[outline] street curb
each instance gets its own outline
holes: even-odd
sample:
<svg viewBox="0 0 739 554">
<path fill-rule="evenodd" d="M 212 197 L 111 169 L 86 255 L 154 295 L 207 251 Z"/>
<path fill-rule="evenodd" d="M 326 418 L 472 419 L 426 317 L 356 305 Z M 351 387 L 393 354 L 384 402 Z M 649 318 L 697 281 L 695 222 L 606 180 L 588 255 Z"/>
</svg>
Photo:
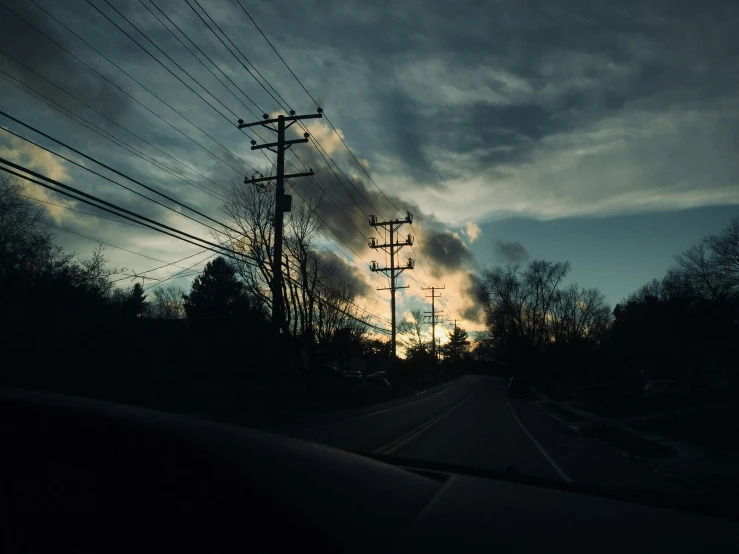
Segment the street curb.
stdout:
<svg viewBox="0 0 739 554">
<path fill-rule="evenodd" d="M 628 456 L 633 460 L 645 467 L 664 477 L 678 482 L 693 492 L 705 492 L 708 490 L 691 481 L 678 476 L 670 472 L 656 467 L 644 458 L 636 456 Z"/>
<path fill-rule="evenodd" d="M 567 421 L 550 411 L 543 407 L 541 400 L 540 402 L 535 403 L 535 406 L 547 415 L 559 422 L 567 425 Z"/>
</svg>

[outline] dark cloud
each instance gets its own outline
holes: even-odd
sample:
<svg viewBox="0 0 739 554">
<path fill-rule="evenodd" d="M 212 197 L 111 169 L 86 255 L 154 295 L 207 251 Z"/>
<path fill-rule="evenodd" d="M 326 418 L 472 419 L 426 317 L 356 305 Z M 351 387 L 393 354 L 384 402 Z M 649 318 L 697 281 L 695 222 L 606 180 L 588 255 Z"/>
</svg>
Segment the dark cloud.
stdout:
<svg viewBox="0 0 739 554">
<path fill-rule="evenodd" d="M 401 211 L 410 210 L 424 231 L 417 238 L 439 273 L 467 269 L 473 262 L 465 244 L 412 202 L 414 192 L 443 191 L 446 180 L 481 175 L 492 185 L 521 170 L 543 147 L 562 146 L 566 133 L 636 109 L 636 118 L 612 126 L 630 130 L 635 120 L 660 119 L 666 108 L 704 120 L 700 110 L 734 94 L 739 83 L 737 34 L 739 3 L 728 1 L 699 4 L 685 0 L 572 1 L 560 6 L 543 0 L 504 3 L 458 2 L 452 11 L 442 0 L 404 2 L 347 0 L 329 11 L 317 0 L 306 0 L 297 10 L 291 1 L 277 0 L 248 8 L 360 157 L 368 158 L 371 170 L 403 185 L 402 191 L 375 177 Z M 238 172 L 223 164 L 131 101 L 5 10 L 0 8 L 1 47 L 99 110 L 221 183 L 243 186 Z M 248 140 L 84 2 L 38 2 L 224 145 L 268 175 L 270 166 L 262 156 L 249 151 Z M 367 237 L 376 236 L 366 216 L 403 217 L 362 174 L 341 144 L 331 156 L 352 178 L 330 170 L 311 144 L 294 146 L 294 151 L 316 171 L 319 185 L 306 178 L 290 183 L 290 193 L 307 197 L 325 195 L 321 210 L 331 237 L 343 251 L 346 244 L 369 262 Z M 2 100 L 24 109 L 39 127 L 76 145 L 89 136 L 88 148 L 101 158 L 155 186 L 160 186 L 205 212 L 218 216 L 218 202 L 171 178 L 145 176 L 155 170 L 53 114 L 0 81 Z M 90 50 L 30 2 L 2 0 L 44 32 L 95 67 L 157 113 L 245 174 L 252 174 L 244 164 Z M 208 0 L 200 2 L 299 114 L 316 109 L 235 4 Z M 156 3 L 268 114 L 277 109 L 276 102 L 246 73 L 185 4 L 170 0 Z M 238 102 L 137 3 L 113 3 L 197 79 L 209 93 L 213 93 L 247 121 L 252 104 L 233 86 Z M 0 55 L 0 66 L 79 114 L 86 109 Z M 171 215 L 143 199 L 100 188 L 100 195 L 159 220 Z M 642 179 L 665 187 L 681 180 L 684 167 L 666 160 Z M 520 263 L 529 257 L 520 243 L 497 242 L 494 251 L 503 261 Z M 704 142 L 732 144 L 711 127 L 702 129 Z M 278 40 L 285 28 L 296 24 L 314 32 L 290 34 L 289 40 Z M 467 204 L 491 204 L 483 186 Z M 110 129 L 150 153 L 154 152 L 119 129 Z M 165 160 L 197 181 L 212 187 L 197 175 Z M 647 166 L 654 165 L 663 152 L 649 152 Z M 730 182 L 737 172 L 719 166 Z M 640 163 L 629 155 L 625 167 Z M 258 129 L 264 138 L 273 138 L 270 132 Z M 368 271 L 361 264 L 355 277 Z M 304 170 L 290 153 L 287 158 Z M 100 8 L 120 21 L 106 6 Z"/>
<path fill-rule="evenodd" d="M 461 312 L 461 318 L 478 323 L 484 322 L 484 314 L 479 300 L 484 286 L 483 282 L 479 275 L 470 272 L 466 274 L 462 287 L 461 293 L 463 298 L 467 299 L 467 305 Z"/>
<path fill-rule="evenodd" d="M 530 257 L 528 252 L 521 243 L 516 241 L 508 242 L 498 240 L 494 244 L 494 251 L 496 256 L 508 263 L 516 264 L 528 261 Z"/>
<path fill-rule="evenodd" d="M 333 252 L 324 250 L 317 253 L 319 260 L 319 264 L 323 267 L 324 275 L 324 282 L 327 287 L 341 291 L 350 283 L 354 291 L 357 296 L 370 296 L 373 291 L 366 281 L 361 273 L 362 268 L 352 264 L 347 263 L 345 259 Z"/>
<path fill-rule="evenodd" d="M 474 263 L 472 255 L 462 240 L 459 236 L 447 230 L 443 231 L 439 231 L 432 229 L 427 229 L 423 234 L 423 240 L 424 250 L 431 263 L 436 269 L 440 269 L 442 274 L 454 272 Z"/>
<path fill-rule="evenodd" d="M 0 55 L 1 67 L 5 71 L 74 113 L 80 113 L 86 110 L 79 102 L 72 99 L 71 95 L 90 105 L 111 119 L 117 119 L 128 109 L 130 101 L 114 87 L 77 61 L 65 50 L 73 52 L 84 60 L 88 57 L 75 52 L 72 43 L 77 41 L 72 34 L 40 9 L 27 2 L 10 0 L 4 3 L 8 8 L 0 7 L 0 34 L 3 38 L 3 49 L 8 55 Z M 63 17 L 56 16 L 63 22 Z"/>
</svg>

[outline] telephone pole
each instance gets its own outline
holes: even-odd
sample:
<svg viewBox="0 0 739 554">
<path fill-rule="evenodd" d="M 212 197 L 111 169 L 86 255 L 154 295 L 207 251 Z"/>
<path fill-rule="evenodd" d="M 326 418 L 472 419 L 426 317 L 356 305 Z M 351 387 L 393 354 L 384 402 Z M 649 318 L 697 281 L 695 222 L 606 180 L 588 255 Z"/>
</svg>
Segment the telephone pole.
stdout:
<svg viewBox="0 0 739 554">
<path fill-rule="evenodd" d="M 409 234 L 404 242 L 395 242 L 395 235 L 402 225 L 412 223 L 413 217 L 408 211 L 405 218 L 381 222 L 378 222 L 376 216 L 372 215 L 369 216 L 369 222 L 372 227 L 382 227 L 389 230 L 390 238 L 389 243 L 382 244 L 378 244 L 375 238 L 371 238 L 368 244 L 370 248 L 377 249 L 379 248 L 390 254 L 390 266 L 381 268 L 375 260 L 370 263 L 370 270 L 373 272 L 381 272 L 388 276 L 390 280 L 390 287 L 376 289 L 378 290 L 391 290 L 391 351 L 393 358 L 396 356 L 396 309 L 395 294 L 397 289 L 406 288 L 410 286 L 397 286 L 396 281 L 397 276 L 407 269 L 414 270 L 414 263 L 413 259 L 409 258 L 406 266 L 395 266 L 395 255 L 404 246 L 413 244 L 413 237 Z"/>
<path fill-rule="evenodd" d="M 297 121 L 307 119 L 322 118 L 322 109 L 318 108 L 316 114 L 304 115 L 296 115 L 293 109 L 288 116 L 280 115 L 276 118 L 270 118 L 268 114 L 263 114 L 263 120 L 251 123 L 246 123 L 242 120 L 238 120 L 238 128 L 241 129 L 260 125 L 274 132 L 278 138 L 276 142 L 257 145 L 256 140 L 251 141 L 251 150 L 268 149 L 276 154 L 276 175 L 271 177 L 265 177 L 245 179 L 244 183 L 250 183 L 255 185 L 272 180 L 276 181 L 274 228 L 274 243 L 272 257 L 272 320 L 278 336 L 284 322 L 282 288 L 282 267 L 283 215 L 291 209 L 291 196 L 284 194 L 284 182 L 286 178 L 310 176 L 314 174 L 311 168 L 310 172 L 284 175 L 284 164 L 285 152 L 294 144 L 308 142 L 310 134 L 306 132 L 303 139 L 285 140 L 285 131 Z"/>
<path fill-rule="evenodd" d="M 432 308 L 430 312 L 426 311 L 423 313 L 428 315 L 423 316 L 429 319 L 426 321 L 432 325 L 432 338 L 431 342 L 432 346 L 432 353 L 435 360 L 437 359 L 435 328 L 436 324 L 441 322 L 436 319 L 444 313 L 435 311 L 435 298 L 440 298 L 441 295 L 435 295 L 435 291 L 439 290 L 443 290 L 446 286 L 437 287 L 431 286 L 433 287 L 425 287 L 421 290 L 431 290 L 431 295 L 426 295 L 426 297 L 431 299 Z"/>
</svg>

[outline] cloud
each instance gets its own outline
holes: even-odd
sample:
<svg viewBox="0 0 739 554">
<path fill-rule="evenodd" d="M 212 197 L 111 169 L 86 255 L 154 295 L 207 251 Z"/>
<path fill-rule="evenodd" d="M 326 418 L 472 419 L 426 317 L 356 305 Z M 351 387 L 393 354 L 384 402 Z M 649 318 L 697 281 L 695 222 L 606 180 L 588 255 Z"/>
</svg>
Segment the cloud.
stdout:
<svg viewBox="0 0 739 554">
<path fill-rule="evenodd" d="M 65 181 L 70 179 L 66 169 L 57 159 L 49 153 L 17 138 L 0 131 L 0 156 L 27 167 L 55 180 Z M 51 202 L 62 205 L 75 206 L 77 202 L 72 202 L 62 197 L 49 193 L 47 189 L 21 178 L 17 178 L 27 196 L 45 202 Z M 48 213 L 57 221 L 64 219 L 74 219 L 73 212 L 50 204 L 43 205 Z M 3 140 L 7 142 L 7 146 L 3 144 Z"/>
<path fill-rule="evenodd" d="M 508 263 L 518 264 L 528 261 L 530 257 L 528 253 L 521 243 L 516 241 L 506 242 L 497 240 L 494 244 L 495 255 L 501 259 Z"/>
<path fill-rule="evenodd" d="M 423 242 L 425 251 L 431 262 L 442 274 L 446 274 L 456 271 L 474 263 L 473 257 L 459 235 L 448 230 L 441 231 L 437 231 L 433 229 L 427 229 L 423 235 Z"/>
<path fill-rule="evenodd" d="M 277 38 L 285 25 L 322 29 L 320 33 L 293 36 L 277 47 L 390 200 L 371 184 L 324 120 L 310 121 L 310 130 L 340 167 L 329 168 L 310 143 L 292 148 L 316 173 L 316 179 L 292 180 L 287 191 L 295 197 L 322 197 L 323 241 L 333 240 L 357 266 L 350 277 L 367 284 L 366 294 L 381 300 L 380 310 L 386 312 L 387 296 L 372 290 L 384 277 L 369 272 L 363 262 L 384 256 L 366 245 L 369 237 L 383 238 L 381 230 L 369 227 L 368 214 L 390 219 L 411 211 L 415 217 L 413 229 L 401 230 L 417 236 L 418 279 L 431 280 L 432 268 L 444 278 L 450 310 L 473 320 L 473 260 L 465 242 L 449 229 L 459 229 L 468 245 L 480 240 L 478 222 L 517 215 L 543 219 L 605 215 L 739 203 L 739 159 L 735 155 L 739 105 L 735 98 L 739 61 L 735 29 L 739 6 L 730 0 L 706 3 L 574 2 L 563 7 L 542 0 L 488 7 L 472 0 L 458 2 L 451 12 L 442 0 L 371 3 L 349 0 L 328 11 L 277 0 L 249 8 L 268 36 Z M 177 131 L 138 106 L 44 38 L 0 8 L 0 31 L 8 52 L 145 139 L 204 174 L 199 176 L 100 118 L 58 90 L 0 56 L 1 68 L 142 150 L 206 186 L 243 186 L 242 173 L 252 174 L 241 159 L 266 173 L 271 166 L 259 152 L 251 152 L 248 138 L 228 123 L 87 5 L 45 2 L 46 8 L 168 102 L 172 110 L 90 50 L 32 4 L 11 0 L 8 5 L 171 123 Z M 218 218 L 219 202 L 142 161 L 0 80 L 0 94 L 7 109 L 49 133 Z M 239 47 L 297 113 L 311 113 L 316 109 L 258 33 L 243 32 L 253 27 L 235 3 L 200 2 L 230 37 L 240 37 Z M 277 111 L 277 103 L 241 67 L 186 5 L 167 3 L 161 7 L 260 108 L 256 116 Z M 240 118 L 251 121 L 252 103 L 234 88 L 232 95 L 138 4 L 116 6 Z M 125 207 L 199 234 L 208 233 L 197 225 L 74 169 L 69 171 L 76 184 Z M 155 242 L 149 231 L 101 227 L 95 233 L 113 242 L 147 248 Z M 493 247 L 503 261 L 525 260 L 529 256 L 519 243 L 493 243 Z M 156 255 L 168 260 L 167 240 L 156 238 Z M 304 171 L 291 152 L 286 172 Z M 258 128 L 261 138 L 273 138 L 271 132 Z M 227 109 L 197 87 L 219 109 Z"/>
<path fill-rule="evenodd" d="M 461 289 L 464 306 L 460 313 L 463 318 L 477 324 L 482 324 L 484 320 L 483 312 L 479 300 L 483 287 L 482 279 L 476 273 L 467 273 L 464 277 L 464 281 Z"/>
<path fill-rule="evenodd" d="M 470 241 L 470 244 L 474 243 L 479 237 L 482 233 L 481 228 L 476 223 L 472 222 L 467 222 L 465 230 L 465 233 L 468 237 Z"/>
<path fill-rule="evenodd" d="M 0 56 L 4 70 L 14 77 L 30 85 L 52 100 L 77 113 L 86 108 L 71 98 L 70 94 L 94 106 L 108 117 L 115 120 L 121 117 L 128 109 L 130 102 L 121 92 L 75 60 L 62 49 L 74 52 L 72 42 L 76 41 L 69 32 L 40 9 L 25 2 L 10 0 L 8 9 L 0 8 L 0 31 L 7 56 Z M 70 13 L 57 15 L 59 20 L 70 24 Z M 72 15 L 78 20 L 90 15 L 88 11 Z M 85 34 L 95 30 L 95 26 L 89 25 Z M 110 40 L 111 36 L 109 32 L 101 37 Z"/>
</svg>

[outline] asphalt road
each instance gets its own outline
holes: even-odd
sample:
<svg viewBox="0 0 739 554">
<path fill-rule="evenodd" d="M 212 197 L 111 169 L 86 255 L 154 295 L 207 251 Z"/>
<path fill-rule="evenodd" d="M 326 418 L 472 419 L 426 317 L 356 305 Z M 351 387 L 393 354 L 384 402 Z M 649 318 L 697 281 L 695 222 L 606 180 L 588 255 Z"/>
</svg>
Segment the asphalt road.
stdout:
<svg viewBox="0 0 739 554">
<path fill-rule="evenodd" d="M 548 416 L 531 400 L 506 398 L 503 380 L 493 377 L 467 376 L 414 396 L 343 413 L 324 416 L 302 425 L 280 430 L 289 435 L 343 449 L 494 470 L 513 468 L 521 474 L 551 479 L 625 488 L 684 491 L 680 484 L 623 455 L 607 444 L 596 439 L 584 436 Z"/>
</svg>

